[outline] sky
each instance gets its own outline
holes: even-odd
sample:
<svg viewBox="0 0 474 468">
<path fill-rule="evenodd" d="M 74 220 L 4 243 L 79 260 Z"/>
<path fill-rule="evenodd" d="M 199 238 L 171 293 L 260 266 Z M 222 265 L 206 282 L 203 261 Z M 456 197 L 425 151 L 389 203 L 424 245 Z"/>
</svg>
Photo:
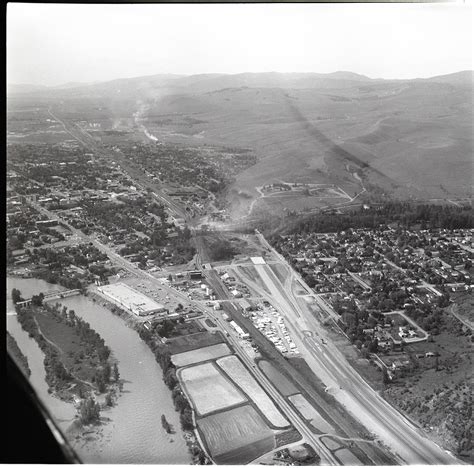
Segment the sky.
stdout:
<svg viewBox="0 0 474 468">
<path fill-rule="evenodd" d="M 165 73 L 184 74 L 262 72 L 307 72 L 328 73 L 341 70 L 359 73 L 374 78 L 414 78 L 435 76 L 473 68 L 473 9 L 470 3 L 373 4 L 139 4 L 94 5 L 9 3 L 7 7 L 7 83 L 24 83 L 52 86 L 70 82 L 91 82 Z"/>
</svg>

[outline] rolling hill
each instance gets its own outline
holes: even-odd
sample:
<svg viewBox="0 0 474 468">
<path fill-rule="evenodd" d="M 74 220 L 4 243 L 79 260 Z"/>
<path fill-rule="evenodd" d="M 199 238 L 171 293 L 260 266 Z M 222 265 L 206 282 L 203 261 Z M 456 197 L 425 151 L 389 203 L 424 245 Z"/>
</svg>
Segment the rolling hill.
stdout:
<svg viewBox="0 0 474 468">
<path fill-rule="evenodd" d="M 148 131 L 162 140 L 197 146 L 207 144 L 249 148 L 259 157 L 257 164 L 238 175 L 228 195 L 236 205 L 249 203 L 259 195 L 256 187 L 277 181 L 332 183 L 339 185 L 352 197 L 359 192 L 362 186 L 354 174 L 361 176 L 366 186 L 392 197 L 420 199 L 470 197 L 472 188 L 472 156 L 473 152 L 472 111 L 473 71 L 462 72 L 425 79 L 405 80 L 373 79 L 350 72 L 337 72 L 329 74 L 305 73 L 244 73 L 235 75 L 213 74 L 187 76 L 163 75 L 125 79 L 76 87 L 39 89 L 9 95 L 8 106 L 35 101 L 53 104 L 57 110 L 70 118 L 77 114 L 87 117 L 88 111 L 100 105 L 102 118 L 131 120 L 133 114 L 138 111 Z M 235 194 L 245 194 L 242 200 Z"/>
</svg>

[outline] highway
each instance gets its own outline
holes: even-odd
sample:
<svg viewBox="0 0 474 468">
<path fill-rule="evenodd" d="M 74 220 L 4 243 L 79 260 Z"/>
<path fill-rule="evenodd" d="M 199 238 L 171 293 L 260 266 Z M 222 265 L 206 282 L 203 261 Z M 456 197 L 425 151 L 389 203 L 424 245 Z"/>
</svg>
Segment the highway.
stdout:
<svg viewBox="0 0 474 468">
<path fill-rule="evenodd" d="M 318 452 L 321 458 L 321 465 L 341 465 L 338 461 L 319 439 L 317 435 L 312 433 L 306 424 L 293 408 L 277 390 L 273 386 L 248 354 L 242 348 L 238 339 L 234 335 L 234 331 L 226 321 L 210 312 L 209 314 L 212 318 L 227 335 L 227 339 L 247 368 L 256 380 L 274 400 L 283 413 L 309 444 L 313 446 Z"/>
<path fill-rule="evenodd" d="M 152 282 L 169 293 L 179 298 L 185 303 L 189 303 L 209 317 L 213 318 L 224 332 L 228 332 L 228 340 L 233 346 L 236 352 L 256 379 L 274 400 L 297 430 L 301 433 L 305 440 L 316 448 L 321 457 L 321 463 L 325 465 L 339 465 L 338 461 L 325 446 L 321 443 L 316 435 L 312 433 L 303 420 L 296 412 L 277 391 L 244 350 L 238 341 L 233 335 L 233 331 L 227 323 L 221 318 L 215 316 L 213 312 L 198 302 L 190 300 L 187 295 L 165 284 L 151 274 L 140 269 L 130 262 L 119 255 L 110 248 L 101 243 L 92 237 L 85 234 L 81 231 L 72 227 L 67 222 L 62 221 L 74 234 L 85 242 L 92 242 L 95 247 L 109 256 L 111 260 L 134 275 Z M 51 219 L 58 219 L 57 215 L 35 203 L 30 203 L 37 209 Z M 204 270 L 203 272 L 210 276 L 210 284 L 215 284 L 217 273 L 213 271 L 208 271 Z M 229 293 L 224 287 L 219 291 L 221 295 L 227 296 Z"/>
<path fill-rule="evenodd" d="M 278 309 L 286 319 L 289 329 L 312 370 L 327 386 L 336 399 L 363 424 L 381 440 L 389 446 L 406 464 L 457 464 L 461 462 L 426 438 L 424 434 L 390 405 L 363 380 L 327 336 L 325 331 L 310 311 L 300 306 L 292 289 L 293 282 L 297 279 L 310 291 L 303 281 L 280 254 L 276 252 L 261 234 L 257 232 L 263 245 L 269 249 L 289 270 L 290 278 L 283 286 L 268 265 L 255 265 L 256 269 L 267 286 L 271 294 L 254 284 L 251 286 Z M 166 205 L 175 216 L 187 218 L 183 208 L 163 192 L 162 187 L 149 181 L 147 177 L 137 169 L 132 168 L 123 154 L 114 152 L 109 154 L 83 130 L 62 121 L 50 111 L 50 115 L 63 125 L 64 129 L 88 149 L 102 156 L 115 161 L 119 160 L 124 169 L 145 188 L 149 188 L 157 199 Z M 274 388 L 242 348 L 232 334 L 229 338 L 237 353 L 257 380 L 273 398 L 291 422 L 310 443 L 319 450 L 323 464 L 340 464 L 331 453 L 308 428 L 306 424 L 289 404 Z M 100 242 L 65 223 L 74 234 L 86 242 L 91 242 L 100 250 L 108 255 L 110 259 L 134 275 L 152 282 L 180 299 L 185 303 L 190 303 L 207 315 L 214 316 L 202 305 L 189 299 L 187 295 L 168 286 L 149 273 L 140 269 Z M 220 298 L 229 299 L 229 294 L 214 271 L 203 270 L 216 293 Z M 51 218 L 57 219 L 56 214 L 43 208 L 39 204 L 31 203 L 36 209 Z M 226 329 L 227 324 L 215 318 L 221 328 Z M 324 336 L 328 345 L 322 345 L 320 340 Z"/>
<path fill-rule="evenodd" d="M 372 432 L 375 434 L 408 464 L 459 464 L 460 461 L 429 440 L 424 434 L 373 390 L 348 362 L 336 346 L 331 343 L 330 339 L 313 314 L 299 305 L 291 287 L 282 285 L 269 266 L 263 265 L 255 265 L 257 270 L 270 291 L 270 295 L 255 284 L 251 286 L 267 299 L 286 317 L 289 328 L 299 337 L 300 343 L 304 345 L 305 358 L 312 369 L 326 384 L 336 399 Z M 279 254 L 272 249 L 275 255 L 282 260 L 289 269 L 292 283 L 296 279 L 304 284 L 302 280 Z M 321 345 L 323 336 L 328 344 Z"/>
</svg>

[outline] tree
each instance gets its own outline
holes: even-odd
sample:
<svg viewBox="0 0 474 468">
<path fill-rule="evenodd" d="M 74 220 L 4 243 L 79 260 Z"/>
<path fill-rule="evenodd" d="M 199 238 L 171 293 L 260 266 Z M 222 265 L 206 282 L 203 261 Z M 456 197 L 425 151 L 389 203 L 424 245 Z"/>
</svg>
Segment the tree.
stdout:
<svg viewBox="0 0 474 468">
<path fill-rule="evenodd" d="M 21 293 L 19 289 L 13 288 L 11 294 L 11 298 L 14 304 L 18 303 L 16 302 L 21 302 L 24 300 L 21 296 Z"/>
<path fill-rule="evenodd" d="M 42 293 L 39 294 L 41 295 L 33 295 L 31 301 L 33 305 L 38 306 L 38 307 L 42 305 L 44 296 L 44 294 L 42 298 Z"/>
<path fill-rule="evenodd" d="M 108 392 L 105 398 L 105 404 L 110 407 L 112 407 L 114 404 L 113 396 L 111 392 Z"/>
<path fill-rule="evenodd" d="M 79 410 L 80 419 L 83 424 L 90 424 L 98 421 L 100 417 L 100 405 L 94 401 L 93 397 L 89 397 L 81 402 Z"/>
<path fill-rule="evenodd" d="M 103 373 L 104 379 L 106 383 L 110 382 L 110 379 L 112 370 L 110 364 L 107 362 L 106 362 L 103 369 Z"/>
<path fill-rule="evenodd" d="M 113 376 L 115 381 L 118 382 L 120 378 L 120 374 L 118 368 L 117 363 L 114 363 L 113 368 Z"/>
</svg>

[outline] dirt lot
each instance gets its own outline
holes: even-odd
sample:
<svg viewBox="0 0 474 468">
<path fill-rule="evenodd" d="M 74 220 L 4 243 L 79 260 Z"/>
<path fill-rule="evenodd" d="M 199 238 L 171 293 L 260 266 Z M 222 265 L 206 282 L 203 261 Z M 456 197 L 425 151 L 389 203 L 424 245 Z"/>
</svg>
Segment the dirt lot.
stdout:
<svg viewBox="0 0 474 468">
<path fill-rule="evenodd" d="M 225 341 L 223 337 L 219 332 L 212 333 L 205 331 L 170 339 L 167 342 L 168 347 L 171 354 L 176 354 L 193 350 L 200 348 L 222 343 Z"/>
<path fill-rule="evenodd" d="M 237 357 L 233 355 L 222 358 L 216 361 L 219 366 L 252 400 L 268 421 L 274 426 L 279 428 L 288 426 L 289 424 L 260 385 L 257 382 Z"/>
<path fill-rule="evenodd" d="M 273 433 L 266 425 L 261 417 L 251 405 L 246 405 L 241 407 L 220 413 L 204 418 L 198 420 L 198 426 L 215 461 L 219 464 L 246 464 L 274 448 L 274 440 Z"/>
<path fill-rule="evenodd" d="M 236 387 L 233 383 L 220 372 L 213 363 L 207 363 L 199 365 L 185 368 L 180 371 L 180 378 L 185 388 L 186 393 L 192 401 L 194 407 L 199 414 L 203 415 L 235 405 L 245 402 L 247 399 Z"/>
<path fill-rule="evenodd" d="M 218 344 L 189 351 L 182 353 L 176 354 L 172 356 L 172 362 L 178 367 L 182 367 L 200 362 L 218 358 L 227 355 L 231 353 L 229 347 L 224 343 Z"/>
</svg>

